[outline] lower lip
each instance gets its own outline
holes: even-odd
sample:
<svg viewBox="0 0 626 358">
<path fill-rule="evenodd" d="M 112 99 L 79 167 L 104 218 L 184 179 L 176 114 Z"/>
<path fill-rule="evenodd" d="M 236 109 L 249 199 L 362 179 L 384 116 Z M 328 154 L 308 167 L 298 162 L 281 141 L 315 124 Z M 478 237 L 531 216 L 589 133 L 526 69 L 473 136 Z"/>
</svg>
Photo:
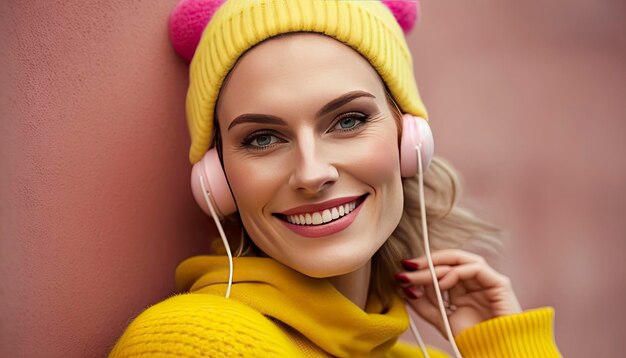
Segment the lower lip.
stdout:
<svg viewBox="0 0 626 358">
<path fill-rule="evenodd" d="M 363 206 L 363 205 L 367 199 L 366 197 L 361 204 L 348 214 L 338 219 L 326 224 L 318 225 L 300 225 L 292 224 L 283 220 L 279 219 L 286 227 L 298 234 L 307 237 L 321 237 L 331 235 L 339 232 L 347 228 L 353 222 Z"/>
</svg>

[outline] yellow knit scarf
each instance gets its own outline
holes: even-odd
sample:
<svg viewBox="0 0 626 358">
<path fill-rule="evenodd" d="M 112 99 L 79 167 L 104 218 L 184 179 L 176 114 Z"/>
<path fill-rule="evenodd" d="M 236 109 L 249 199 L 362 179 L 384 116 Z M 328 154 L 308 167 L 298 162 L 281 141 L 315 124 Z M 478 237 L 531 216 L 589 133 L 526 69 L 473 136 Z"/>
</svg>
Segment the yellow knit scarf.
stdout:
<svg viewBox="0 0 626 358">
<path fill-rule="evenodd" d="M 334 356 L 358 356 L 375 355 L 387 351 L 396 341 L 398 336 L 408 328 L 408 316 L 401 298 L 394 298 L 389 309 L 383 313 L 381 304 L 373 294 L 369 296 L 365 311 L 357 306 L 344 296 L 326 279 L 308 277 L 270 258 L 248 257 L 234 258 L 234 272 L 231 298 L 249 306 L 266 316 L 279 321 L 298 331 L 323 350 Z M 229 271 L 227 258 L 223 256 L 197 256 L 186 260 L 178 266 L 176 273 L 177 290 L 225 296 Z"/>
</svg>

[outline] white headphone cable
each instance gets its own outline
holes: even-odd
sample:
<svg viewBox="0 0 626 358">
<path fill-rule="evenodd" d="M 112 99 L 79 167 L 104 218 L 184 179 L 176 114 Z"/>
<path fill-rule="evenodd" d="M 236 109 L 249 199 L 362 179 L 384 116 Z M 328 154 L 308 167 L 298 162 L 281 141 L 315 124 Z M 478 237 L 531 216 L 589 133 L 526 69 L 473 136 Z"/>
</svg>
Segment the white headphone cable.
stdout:
<svg viewBox="0 0 626 358">
<path fill-rule="evenodd" d="M 233 275 L 233 260 L 229 244 L 227 240 L 223 229 L 216 212 L 209 198 L 209 194 L 206 189 L 203 176 L 199 174 L 203 195 L 211 213 L 211 217 L 213 218 L 216 225 L 221 238 L 225 247 L 229 262 L 229 276 L 226 294 L 225 295 L 226 299 L 230 297 Z"/>
<path fill-rule="evenodd" d="M 437 296 L 439 306 L 449 340 L 454 350 L 456 358 L 462 358 L 454 340 L 447 317 L 443 303 L 440 290 L 436 276 L 434 272 L 434 267 L 430 253 L 426 217 L 425 212 L 424 195 L 423 172 L 420 149 L 420 146 L 416 146 L 418 161 L 419 177 L 418 175 L 421 218 L 424 240 L 425 252 L 427 257 L 429 268 Z M 233 274 L 233 261 L 231 251 L 222 226 L 219 220 L 216 212 L 209 198 L 202 175 L 199 175 L 204 198 L 208 206 L 226 250 L 229 262 L 229 277 L 227 289 L 225 297 L 229 299 L 232 284 Z M 425 357 L 429 358 L 423 342 L 412 319 L 409 317 L 411 329 Z"/>
<path fill-rule="evenodd" d="M 421 350 L 424 357 L 425 358 L 430 358 L 429 354 L 421 337 L 413 320 L 409 314 L 409 318 L 410 328 L 412 333 L 416 339 L 420 349 Z"/>
<path fill-rule="evenodd" d="M 454 351 L 455 356 L 458 358 L 462 358 L 460 351 L 459 351 L 453 336 L 445 309 L 437 278 L 435 274 L 434 266 L 430 252 L 430 248 L 429 241 L 425 209 L 424 194 L 423 169 L 421 154 L 421 144 L 415 147 L 417 155 L 418 167 L 418 174 L 420 206 L 421 219 L 424 242 L 424 250 L 426 255 L 431 276 L 434 285 L 440 311 L 449 341 Z"/>
</svg>

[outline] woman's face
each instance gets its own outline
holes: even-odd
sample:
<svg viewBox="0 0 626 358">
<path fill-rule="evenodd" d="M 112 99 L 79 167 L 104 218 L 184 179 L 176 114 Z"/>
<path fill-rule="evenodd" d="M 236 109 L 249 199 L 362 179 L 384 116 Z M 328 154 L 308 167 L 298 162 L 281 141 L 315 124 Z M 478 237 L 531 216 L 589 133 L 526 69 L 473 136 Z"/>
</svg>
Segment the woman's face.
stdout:
<svg viewBox="0 0 626 358">
<path fill-rule="evenodd" d="M 218 100 L 216 111 L 221 134 L 224 168 L 243 223 L 254 243 L 270 257 L 304 274 L 314 277 L 329 277 L 345 274 L 363 267 L 386 240 L 396 227 L 402 214 L 403 198 L 399 163 L 398 136 L 396 122 L 388 105 L 382 82 L 370 64 L 352 49 L 336 40 L 319 34 L 298 33 L 271 39 L 253 48 L 242 57 L 225 82 Z"/>
</svg>

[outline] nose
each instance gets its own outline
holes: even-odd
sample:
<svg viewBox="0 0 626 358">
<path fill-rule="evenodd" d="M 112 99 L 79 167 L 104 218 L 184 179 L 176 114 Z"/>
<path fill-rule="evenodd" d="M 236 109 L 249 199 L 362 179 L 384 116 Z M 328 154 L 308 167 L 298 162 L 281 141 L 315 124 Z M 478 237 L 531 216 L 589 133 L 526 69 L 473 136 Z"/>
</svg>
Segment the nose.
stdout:
<svg viewBox="0 0 626 358">
<path fill-rule="evenodd" d="M 309 140 L 299 144 L 294 157 L 295 161 L 292 173 L 289 179 L 289 185 L 292 189 L 305 194 L 313 195 L 318 193 L 333 185 L 339 179 L 339 173 L 332 160 L 333 154 L 326 150 L 320 146 L 316 145 L 315 140 Z"/>
</svg>

